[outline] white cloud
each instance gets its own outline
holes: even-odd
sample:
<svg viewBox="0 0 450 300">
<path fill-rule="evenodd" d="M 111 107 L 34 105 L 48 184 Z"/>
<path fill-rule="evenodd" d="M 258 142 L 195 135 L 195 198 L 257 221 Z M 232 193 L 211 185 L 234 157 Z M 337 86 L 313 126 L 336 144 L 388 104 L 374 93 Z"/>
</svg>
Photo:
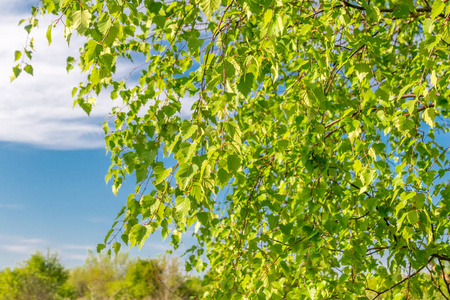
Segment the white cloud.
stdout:
<svg viewBox="0 0 450 300">
<path fill-rule="evenodd" d="M 79 245 L 65 244 L 60 247 L 60 248 L 64 250 L 83 250 L 85 251 L 94 249 L 95 248 L 91 245 Z"/>
<path fill-rule="evenodd" d="M 26 206 L 19 204 L 0 204 L 0 208 L 10 209 L 13 210 L 17 210 L 22 209 Z"/>
<path fill-rule="evenodd" d="M 37 238 L 26 238 L 18 236 L 10 235 L 0 235 L 0 247 L 3 251 L 21 254 L 26 254 L 28 255 L 33 253 L 37 250 L 42 250 L 46 248 L 47 241 Z"/>
<path fill-rule="evenodd" d="M 23 0 L 19 1 L 15 0 L 3 0 L 1 1 L 0 2 L 0 11 L 4 14 L 16 14 L 22 12 L 23 12 L 23 10 L 27 9 L 32 5 L 36 5 L 37 0 Z"/>
<path fill-rule="evenodd" d="M 19 20 L 29 17 L 28 12 L 23 12 L 24 7 L 35 3 L 27 1 L 18 4 L 22 1 L 2 0 L 0 4 L 0 40 L 9 42 L 0 42 L 0 141 L 31 144 L 42 148 L 59 149 L 88 149 L 104 147 L 104 138 L 102 124 L 113 106 L 122 106 L 121 102 L 113 102 L 109 97 L 109 93 L 102 93 L 97 101 L 97 105 L 88 118 L 84 111 L 77 106 L 73 109 L 73 100 L 71 96 L 72 88 L 85 80 L 87 74 L 81 74 L 77 66 L 68 75 L 65 68 L 67 56 L 77 57 L 79 47 L 83 44 L 83 38 L 77 38 L 74 32 L 69 48 L 62 34 L 63 24 L 59 24 L 52 31 L 52 45 L 49 47 L 45 36 L 48 24 L 57 16 L 46 16 L 44 20 L 40 19 L 39 29 L 32 31 L 32 35 L 35 39 L 35 51 L 33 55 L 32 65 L 34 69 L 34 77 L 23 72 L 14 82 L 10 83 L 9 77 L 12 71 L 14 55 L 14 51 L 22 49 L 26 39 L 26 33 L 22 26 L 17 26 Z M 127 78 L 129 72 L 135 65 L 120 59 L 117 64 L 117 73 L 114 78 Z M 191 115 L 191 106 L 198 97 L 187 97 L 182 100 L 181 117 L 185 118 Z M 130 78 L 128 86 L 134 85 Z"/>
<path fill-rule="evenodd" d="M 77 56 L 79 46 L 83 43 L 80 39 L 72 39 L 70 49 L 62 35 L 62 26 L 55 27 L 52 35 L 53 41 L 51 47 L 47 47 L 47 40 L 45 36 L 46 29 L 52 17 L 40 21 L 40 27 L 33 34 L 36 40 L 32 63 L 34 70 L 34 77 L 30 76 L 24 72 L 12 83 L 8 83 L 13 64 L 14 50 L 22 49 L 26 39 L 26 33 L 22 27 L 17 26 L 18 20 L 29 16 L 25 14 L 8 14 L 1 8 L 9 6 L 2 3 L 0 7 L 0 40 L 9 42 L 0 44 L 0 107 L 0 141 L 32 144 L 40 147 L 58 149 L 84 149 L 104 147 L 102 124 L 114 104 L 105 96 L 100 98 L 96 107 L 89 118 L 78 106 L 73 110 L 73 100 L 71 96 L 71 89 L 86 77 L 77 70 L 73 70 L 69 75 L 65 69 L 67 55 Z"/>
<path fill-rule="evenodd" d="M 6 266 L 13 266 L 14 264 L 27 259 L 33 254 L 39 251 L 45 254 L 48 250 L 52 253 L 56 252 L 58 256 L 66 267 L 70 267 L 81 264 L 86 258 L 88 250 L 96 248 L 91 245 L 62 244 L 51 242 L 45 239 L 24 237 L 15 235 L 6 235 L 0 234 L 0 269 Z"/>
<path fill-rule="evenodd" d="M 25 254 L 29 254 L 36 250 L 35 249 L 34 246 L 26 245 L 2 245 L 1 248 L 7 251 L 12 252 Z"/>
<path fill-rule="evenodd" d="M 154 251 L 155 251 L 161 252 L 172 249 L 168 242 L 164 243 L 159 243 L 148 240 L 146 246 L 145 244 L 146 249 Z"/>
<path fill-rule="evenodd" d="M 76 261 L 79 263 L 77 264 L 82 264 L 86 259 L 87 255 L 85 254 L 66 254 L 62 257 L 66 260 L 72 261 Z"/>
<path fill-rule="evenodd" d="M 186 118 L 193 114 L 193 109 L 191 109 L 194 102 L 198 100 L 198 96 L 193 96 L 195 97 L 186 97 L 182 99 L 181 98 L 182 107 L 181 105 L 181 110 L 179 115 L 183 118 Z"/>
<path fill-rule="evenodd" d="M 43 239 L 35 238 L 26 238 L 16 237 L 16 239 L 17 239 L 22 243 L 34 245 L 42 245 L 46 243 L 47 243 L 47 241 Z"/>
</svg>

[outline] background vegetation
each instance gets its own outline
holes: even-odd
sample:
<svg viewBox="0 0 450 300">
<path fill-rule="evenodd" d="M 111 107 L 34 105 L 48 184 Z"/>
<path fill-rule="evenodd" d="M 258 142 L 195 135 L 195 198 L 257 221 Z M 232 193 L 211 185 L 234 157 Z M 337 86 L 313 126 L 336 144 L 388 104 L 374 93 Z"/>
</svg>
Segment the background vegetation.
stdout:
<svg viewBox="0 0 450 300">
<path fill-rule="evenodd" d="M 0 272 L 0 300 L 56 300 L 60 299 L 101 300 L 117 299 L 124 300 L 141 299 L 146 300 L 183 299 L 198 299 L 202 292 L 201 281 L 198 277 L 182 275 L 179 259 L 173 257 L 162 257 L 155 259 L 131 258 L 124 252 L 114 258 L 103 255 L 97 256 L 90 252 L 84 264 L 69 271 L 64 267 L 56 254 L 44 253 L 37 252 L 13 269 L 7 268 Z"/>
</svg>

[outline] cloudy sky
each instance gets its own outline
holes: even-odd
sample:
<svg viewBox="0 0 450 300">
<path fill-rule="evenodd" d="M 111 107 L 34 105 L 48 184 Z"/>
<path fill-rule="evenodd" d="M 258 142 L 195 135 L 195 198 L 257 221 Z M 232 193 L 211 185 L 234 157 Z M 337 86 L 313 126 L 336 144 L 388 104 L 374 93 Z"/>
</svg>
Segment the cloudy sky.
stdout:
<svg viewBox="0 0 450 300">
<path fill-rule="evenodd" d="M 109 166 L 109 158 L 105 153 L 102 124 L 114 104 L 106 95 L 100 98 L 95 109 L 89 118 L 79 107 L 72 108 L 71 90 L 85 77 L 76 70 L 67 75 L 65 64 L 67 55 L 76 56 L 81 40 L 73 39 L 70 49 L 62 36 L 62 27 L 56 27 L 52 34 L 53 44 L 48 48 L 45 33 L 51 18 L 40 20 L 40 28 L 33 33 L 36 41 L 33 63 L 34 77 L 24 73 L 11 84 L 9 78 L 14 62 L 14 51 L 23 47 L 27 36 L 23 28 L 17 26 L 19 20 L 29 16 L 28 7 L 37 1 L 21 0 L 0 0 L 0 7 L 0 214 L 0 268 L 15 265 L 37 250 L 46 251 L 57 251 L 65 265 L 71 267 L 83 263 L 88 249 L 95 249 L 96 244 L 102 242 L 113 220 L 124 203 L 128 194 L 134 189 L 133 182 L 125 183 L 117 197 L 112 194 L 110 185 L 106 185 L 104 179 Z M 151 257 L 164 251 L 168 244 L 161 241 L 159 236 L 148 240 L 139 255 L 145 257 Z M 182 107 L 187 114 L 191 102 Z M 132 250 L 131 254 L 136 254 L 138 250 Z"/>
</svg>

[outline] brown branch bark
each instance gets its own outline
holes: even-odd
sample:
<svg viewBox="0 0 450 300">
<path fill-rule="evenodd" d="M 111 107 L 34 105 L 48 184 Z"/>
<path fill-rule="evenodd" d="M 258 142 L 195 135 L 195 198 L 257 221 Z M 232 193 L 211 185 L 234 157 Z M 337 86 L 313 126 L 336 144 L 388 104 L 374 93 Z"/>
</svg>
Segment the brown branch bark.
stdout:
<svg viewBox="0 0 450 300">
<path fill-rule="evenodd" d="M 449 261 L 450 263 L 450 256 L 438 254 L 432 254 L 431 257 L 433 258 L 437 258 L 442 260 Z"/>
<path fill-rule="evenodd" d="M 446 274 L 445 273 L 444 268 L 442 264 L 441 259 L 438 258 L 438 261 L 441 268 L 441 276 L 443 279 L 445 283 L 447 290 L 450 296 L 450 285 L 449 283 L 450 279 L 448 275 Z"/>
<path fill-rule="evenodd" d="M 427 263 L 417 270 L 417 271 L 391 286 L 391 287 L 384 290 L 380 292 L 377 291 L 369 288 L 366 288 L 366 290 L 371 291 L 377 293 L 377 297 L 376 295 L 372 300 L 376 299 L 386 292 L 388 292 L 397 286 L 403 283 L 408 280 L 409 280 L 416 275 L 426 267 L 432 259 L 433 258 L 430 258 Z"/>
<path fill-rule="evenodd" d="M 434 285 L 445 299 L 449 300 L 449 299 L 441 289 L 439 284 L 434 280 L 432 272 L 428 266 L 427 267 L 427 268 L 430 274 L 430 277 Z"/>
</svg>

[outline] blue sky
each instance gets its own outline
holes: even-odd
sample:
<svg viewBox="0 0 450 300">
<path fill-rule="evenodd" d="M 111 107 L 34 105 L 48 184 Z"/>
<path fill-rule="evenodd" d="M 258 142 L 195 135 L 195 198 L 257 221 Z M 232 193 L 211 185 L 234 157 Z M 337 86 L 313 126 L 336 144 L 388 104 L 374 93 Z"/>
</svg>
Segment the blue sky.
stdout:
<svg viewBox="0 0 450 300">
<path fill-rule="evenodd" d="M 113 220 L 122 206 L 126 197 L 133 189 L 132 180 L 126 184 L 117 197 L 112 194 L 110 186 L 105 184 L 104 177 L 110 161 L 103 149 L 79 150 L 50 150 L 14 143 L 0 143 L 0 164 L 2 168 L 0 176 L 0 267 L 11 266 L 21 261 L 37 250 L 45 251 L 49 249 L 59 253 L 66 266 L 82 264 L 88 249 L 95 249 L 96 244 L 102 241 Z M 158 234 L 149 240 L 138 255 L 145 257 L 151 257 L 167 249 L 167 243 L 163 243 Z M 138 250 L 133 250 L 131 254 L 137 254 Z"/>
<path fill-rule="evenodd" d="M 62 26 L 54 28 L 52 47 L 48 48 L 45 33 L 50 21 L 54 19 L 46 17 L 33 35 L 36 40 L 36 51 L 33 56 L 34 78 L 24 73 L 14 83 L 9 83 L 15 50 L 23 48 L 27 33 L 17 25 L 19 20 L 29 16 L 27 7 L 37 1 L 1 0 L 0 6 L 0 90 L 0 194 L 0 268 L 16 265 L 36 251 L 57 251 L 66 267 L 83 264 L 88 249 L 95 249 L 97 244 L 102 242 L 118 212 L 124 204 L 129 193 L 135 189 L 133 177 L 124 184 L 118 196 L 114 196 L 109 185 L 104 181 L 110 162 L 104 147 L 102 124 L 113 106 L 121 103 L 114 103 L 104 95 L 99 98 L 96 107 L 89 118 L 79 107 L 72 109 L 71 89 L 85 77 L 76 70 L 66 74 L 65 63 L 67 55 L 76 56 L 82 40 L 75 38 L 68 47 L 62 36 Z M 154 237 L 150 237 L 140 252 L 133 249 L 130 254 L 151 257 L 168 249 L 168 242 L 163 242 L 157 232 Z M 187 115 L 193 99 L 187 99 L 181 113 Z M 126 73 L 127 65 L 118 65 L 118 77 Z"/>
</svg>

